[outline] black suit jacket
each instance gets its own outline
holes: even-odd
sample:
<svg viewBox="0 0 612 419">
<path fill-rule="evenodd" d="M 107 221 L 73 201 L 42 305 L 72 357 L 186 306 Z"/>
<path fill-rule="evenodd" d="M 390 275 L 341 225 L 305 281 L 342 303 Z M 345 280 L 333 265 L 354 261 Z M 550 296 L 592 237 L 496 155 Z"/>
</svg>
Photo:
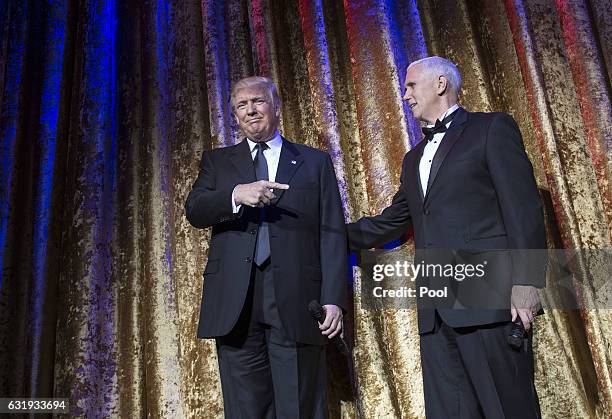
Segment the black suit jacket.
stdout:
<svg viewBox="0 0 612 419">
<path fill-rule="evenodd" d="M 322 344 L 325 340 L 307 308 L 310 300 L 318 300 L 322 305 L 333 304 L 345 309 L 347 264 L 346 249 L 346 231 L 339 192 L 331 158 L 326 152 L 283 140 L 275 182 L 290 184 L 290 190 L 275 190 L 277 198 L 267 209 L 275 293 L 280 319 L 288 336 L 301 343 Z M 231 331 L 243 307 L 249 284 L 258 226 L 258 209 L 242 206 L 237 215 L 232 213 L 231 196 L 235 185 L 250 183 L 256 180 L 253 162 L 247 140 L 236 145 L 204 152 L 202 158 L 198 177 L 186 201 L 186 216 L 190 223 L 197 228 L 213 227 L 208 260 L 204 273 L 204 284 L 198 332 L 200 338 L 224 336 Z"/>
<path fill-rule="evenodd" d="M 436 153 L 432 164 L 426 196 L 421 192 L 419 164 L 426 142 L 421 142 L 404 157 L 399 189 L 390 205 L 378 216 L 363 218 L 347 226 L 351 248 L 363 249 L 375 247 L 399 237 L 412 223 L 416 250 L 415 262 L 425 261 L 429 263 L 489 263 L 484 280 L 458 281 L 446 278 L 421 276 L 417 280 L 417 287 L 426 286 L 449 287 L 449 299 L 417 298 L 420 334 L 433 330 L 435 307 L 446 323 L 453 327 L 473 326 L 510 320 L 510 299 L 512 284 L 544 286 L 546 264 L 541 251 L 536 255 L 523 249 L 547 249 L 541 201 L 533 174 L 532 166 L 525 152 L 520 132 L 513 118 L 503 113 L 469 113 L 460 108 Z"/>
</svg>

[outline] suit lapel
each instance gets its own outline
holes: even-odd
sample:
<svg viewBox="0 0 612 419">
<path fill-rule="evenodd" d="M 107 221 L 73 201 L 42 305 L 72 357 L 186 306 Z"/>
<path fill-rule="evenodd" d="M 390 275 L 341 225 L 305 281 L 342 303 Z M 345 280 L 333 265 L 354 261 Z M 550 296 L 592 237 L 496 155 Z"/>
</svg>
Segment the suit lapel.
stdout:
<svg viewBox="0 0 612 419">
<path fill-rule="evenodd" d="M 282 137 L 282 146 L 275 181 L 278 183 L 289 184 L 292 178 L 297 170 L 303 162 L 303 158 L 294 144 Z M 276 199 L 276 203 L 280 200 L 284 193 L 284 190 L 275 190 Z"/>
<path fill-rule="evenodd" d="M 458 108 L 458 113 L 453 119 L 453 121 L 443 138 L 438 149 L 435 154 L 432 164 L 428 181 L 425 201 L 430 194 L 431 188 L 444 161 L 449 152 L 459 138 L 464 129 L 467 118 L 467 112 L 461 108 Z"/>
<path fill-rule="evenodd" d="M 242 142 L 235 147 L 231 156 L 230 159 L 240 177 L 242 183 L 248 183 L 255 182 L 256 178 L 253 160 L 248 142 L 245 137 Z"/>
</svg>

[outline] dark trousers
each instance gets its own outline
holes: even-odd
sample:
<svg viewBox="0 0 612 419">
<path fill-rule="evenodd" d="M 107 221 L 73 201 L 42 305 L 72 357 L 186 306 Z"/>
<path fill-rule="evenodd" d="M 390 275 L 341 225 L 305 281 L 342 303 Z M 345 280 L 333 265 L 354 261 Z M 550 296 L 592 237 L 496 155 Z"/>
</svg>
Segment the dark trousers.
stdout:
<svg viewBox="0 0 612 419">
<path fill-rule="evenodd" d="M 245 304 L 238 321 L 231 333 L 223 337 L 217 338 L 217 347 L 225 413 L 227 419 L 295 418 L 327 418 L 326 387 L 326 370 L 324 346 L 301 344 L 286 337 L 278 314 L 274 292 L 272 271 L 269 263 L 262 269 L 254 265 L 251 277 L 251 283 Z"/>
<path fill-rule="evenodd" d="M 453 328 L 445 324 L 436 313 L 436 328 L 430 333 L 421 335 L 420 340 L 421 360 L 423 373 L 426 417 L 430 419 L 455 418 L 467 419 L 484 418 L 490 419 L 505 418 L 518 418 L 523 419 L 540 418 L 540 407 L 534 384 L 533 358 L 531 338 L 527 339 L 519 351 L 513 350 L 507 343 L 506 339 L 511 327 L 511 322 L 464 328 Z"/>
</svg>

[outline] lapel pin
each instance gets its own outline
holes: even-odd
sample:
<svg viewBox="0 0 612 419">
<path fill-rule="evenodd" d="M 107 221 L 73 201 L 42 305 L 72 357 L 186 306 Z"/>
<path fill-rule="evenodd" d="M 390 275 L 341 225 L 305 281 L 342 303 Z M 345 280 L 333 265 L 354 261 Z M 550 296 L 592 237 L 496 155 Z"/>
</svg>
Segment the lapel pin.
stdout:
<svg viewBox="0 0 612 419">
<path fill-rule="evenodd" d="M 297 163 L 294 159 L 293 161 L 292 159 L 291 164 L 295 164 L 294 165 Z"/>
</svg>

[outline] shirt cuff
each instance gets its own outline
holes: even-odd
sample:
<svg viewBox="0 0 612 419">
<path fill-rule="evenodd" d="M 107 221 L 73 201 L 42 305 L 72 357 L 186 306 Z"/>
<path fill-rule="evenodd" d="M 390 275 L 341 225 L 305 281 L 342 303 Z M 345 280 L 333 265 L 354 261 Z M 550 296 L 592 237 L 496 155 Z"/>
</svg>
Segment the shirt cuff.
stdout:
<svg viewBox="0 0 612 419">
<path fill-rule="evenodd" d="M 234 193 L 236 186 L 232 192 L 231 198 L 232 208 L 233 215 L 234 214 L 238 213 L 241 207 L 241 205 L 236 205 L 234 198 Z"/>
</svg>

